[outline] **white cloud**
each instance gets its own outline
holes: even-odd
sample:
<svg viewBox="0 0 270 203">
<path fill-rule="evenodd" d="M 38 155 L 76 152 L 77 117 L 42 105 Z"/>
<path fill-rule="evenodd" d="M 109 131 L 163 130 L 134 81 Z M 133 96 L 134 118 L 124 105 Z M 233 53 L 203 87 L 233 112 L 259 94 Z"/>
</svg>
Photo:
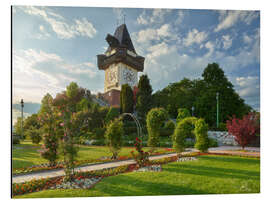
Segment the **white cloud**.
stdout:
<svg viewBox="0 0 270 203">
<path fill-rule="evenodd" d="M 149 28 L 142 30 L 137 33 L 133 34 L 134 37 L 136 41 L 140 43 L 144 43 L 150 40 L 163 40 L 166 38 L 170 38 L 170 40 L 174 40 L 178 37 L 177 36 L 173 34 L 171 26 L 168 24 L 164 24 L 159 28 L 155 29 Z"/>
<path fill-rule="evenodd" d="M 230 38 L 230 35 L 223 35 L 222 37 L 223 47 L 225 50 L 229 49 L 232 45 L 232 38 Z"/>
<path fill-rule="evenodd" d="M 80 19 L 76 19 L 72 22 L 71 23 L 67 21 L 64 17 L 52 11 L 42 7 L 26 6 L 19 6 L 16 8 L 19 8 L 26 13 L 30 15 L 34 15 L 40 17 L 50 25 L 52 29 L 57 35 L 59 38 L 64 39 L 68 39 L 73 38 L 77 36 L 82 36 L 92 38 L 96 35 L 97 32 L 92 23 L 85 18 Z M 43 32 L 45 31 L 43 28 Z"/>
<path fill-rule="evenodd" d="M 78 64 L 70 64 L 66 62 L 59 56 L 55 54 L 51 53 L 47 53 L 43 51 L 38 51 L 32 49 L 15 51 L 14 50 L 13 57 L 13 88 L 14 98 L 24 98 L 29 101 L 40 102 L 41 98 L 48 92 L 54 96 L 57 93 L 63 91 L 68 84 L 72 81 L 77 82 L 79 85 L 89 89 L 98 89 L 103 87 L 102 80 L 103 79 L 101 71 L 96 68 L 93 63 L 89 62 L 82 63 Z"/>
<path fill-rule="evenodd" d="M 147 25 L 154 23 L 160 24 L 164 22 L 164 20 L 165 16 L 171 12 L 173 10 L 167 9 L 144 9 L 144 10 L 141 15 L 137 18 L 137 22 L 138 24 Z M 147 11 L 151 12 L 151 14 L 149 15 L 147 15 Z"/>
<path fill-rule="evenodd" d="M 246 103 L 250 104 L 254 104 L 251 106 L 257 110 L 259 110 L 260 106 L 259 107 L 260 89 L 260 78 L 257 76 L 247 76 L 245 77 L 236 77 L 235 80 L 235 84 L 236 90 L 239 94 L 241 97 L 245 99 Z"/>
<path fill-rule="evenodd" d="M 220 22 L 214 31 L 217 32 L 224 29 L 227 29 L 233 26 L 238 22 L 241 21 L 247 24 L 250 24 L 253 20 L 259 16 L 259 13 L 255 11 L 220 11 L 219 14 L 220 12 L 219 20 Z"/>
<path fill-rule="evenodd" d="M 175 24 L 181 24 L 183 21 L 185 14 L 183 10 L 179 10 L 177 13 L 177 18 L 175 22 Z"/>
<path fill-rule="evenodd" d="M 209 51 L 205 56 L 205 57 L 209 57 L 212 56 L 212 55 L 214 51 L 214 44 L 212 42 L 208 41 L 205 45 L 206 48 L 210 50 Z"/>
<path fill-rule="evenodd" d="M 192 29 L 194 30 L 189 31 L 185 39 L 183 39 L 183 41 L 185 46 L 189 46 L 195 43 L 199 44 L 205 40 L 207 38 L 208 34 L 205 32 L 204 31 L 200 32 L 196 29 Z"/>
</svg>

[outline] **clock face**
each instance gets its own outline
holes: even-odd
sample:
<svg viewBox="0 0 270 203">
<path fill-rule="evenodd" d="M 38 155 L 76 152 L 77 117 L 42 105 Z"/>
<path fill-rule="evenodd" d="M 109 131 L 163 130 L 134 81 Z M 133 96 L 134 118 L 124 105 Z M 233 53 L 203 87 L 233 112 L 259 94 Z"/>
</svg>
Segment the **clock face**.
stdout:
<svg viewBox="0 0 270 203">
<path fill-rule="evenodd" d="M 135 85 L 136 80 L 136 76 L 135 72 L 126 68 L 123 70 L 123 77 L 124 81 L 132 87 Z"/>
</svg>

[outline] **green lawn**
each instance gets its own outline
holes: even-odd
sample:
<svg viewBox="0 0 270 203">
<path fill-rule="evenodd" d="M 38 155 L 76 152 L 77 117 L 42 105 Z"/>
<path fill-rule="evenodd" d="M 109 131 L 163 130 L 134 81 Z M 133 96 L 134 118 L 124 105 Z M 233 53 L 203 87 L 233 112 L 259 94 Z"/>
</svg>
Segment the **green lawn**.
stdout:
<svg viewBox="0 0 270 203">
<path fill-rule="evenodd" d="M 26 167 L 43 163 L 47 163 L 47 160 L 41 157 L 39 152 L 41 144 L 37 145 L 32 144 L 32 142 L 28 140 L 21 142 L 21 144 L 15 145 L 15 149 L 12 150 L 12 159 L 13 169 L 19 168 Z M 108 148 L 109 147 L 97 146 L 82 146 L 81 144 L 78 154 L 77 160 L 88 160 L 101 158 L 103 156 L 108 156 L 110 157 L 112 155 Z M 120 156 L 125 156 L 130 155 L 130 152 L 135 149 L 134 148 L 128 147 L 123 147 L 119 155 Z M 63 156 L 60 156 L 59 160 L 63 160 Z M 162 148 L 160 148 L 156 151 L 162 150 Z"/>
<path fill-rule="evenodd" d="M 163 172 L 133 172 L 105 178 L 92 189 L 85 190 L 81 189 L 67 190 L 47 190 L 19 196 L 15 198 L 69 197 L 112 196 L 130 196 L 153 195 L 176 195 L 199 194 L 220 194 L 243 193 L 260 193 L 260 160 L 255 158 L 245 158 L 229 156 L 216 156 L 210 155 L 208 156 L 200 156 L 197 161 L 181 162 L 176 162 L 165 165 L 163 165 Z"/>
</svg>

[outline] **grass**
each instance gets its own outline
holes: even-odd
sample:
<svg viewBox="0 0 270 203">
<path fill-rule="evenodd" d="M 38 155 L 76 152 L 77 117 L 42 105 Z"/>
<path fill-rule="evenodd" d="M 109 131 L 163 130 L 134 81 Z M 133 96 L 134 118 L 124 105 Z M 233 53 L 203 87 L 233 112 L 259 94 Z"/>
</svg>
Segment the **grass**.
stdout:
<svg viewBox="0 0 270 203">
<path fill-rule="evenodd" d="M 20 143 L 22 144 L 15 145 L 15 147 L 12 151 L 12 159 L 13 169 L 32 166 L 32 165 L 36 165 L 44 163 L 47 163 L 48 161 L 40 156 L 39 150 L 41 149 L 41 144 L 37 145 L 33 144 L 30 140 L 26 140 L 22 142 Z M 78 154 L 77 160 L 83 160 L 98 159 L 102 157 L 102 156 L 106 156 L 110 157 L 112 155 L 108 148 L 109 147 L 101 146 L 85 146 L 81 145 Z M 125 156 L 130 155 L 130 152 L 135 149 L 132 147 L 123 147 L 119 155 L 120 156 Z M 59 161 L 63 160 L 63 156 L 59 156 Z M 159 147 L 157 151 L 161 151 L 163 149 Z M 147 149 L 147 147 L 144 148 Z"/>
<path fill-rule="evenodd" d="M 84 189 L 54 190 L 45 190 L 20 196 L 16 196 L 16 198 L 30 198 L 65 197 L 80 197 L 103 196 L 131 196 L 154 195 L 180 195 L 203 194 L 223 194 L 246 193 L 260 193 L 260 160 L 255 158 L 246 158 L 231 156 L 223 156 L 210 155 L 206 156 L 200 156 L 197 161 L 180 162 L 176 162 L 165 165 L 163 165 L 163 172 L 133 172 L 105 178 L 91 189 L 83 190 Z"/>
</svg>

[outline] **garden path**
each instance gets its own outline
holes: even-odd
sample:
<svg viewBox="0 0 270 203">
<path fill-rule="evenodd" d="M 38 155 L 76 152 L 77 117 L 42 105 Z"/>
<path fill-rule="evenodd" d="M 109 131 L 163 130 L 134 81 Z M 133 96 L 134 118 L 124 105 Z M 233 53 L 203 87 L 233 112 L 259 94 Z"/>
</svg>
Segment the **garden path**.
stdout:
<svg viewBox="0 0 270 203">
<path fill-rule="evenodd" d="M 54 169 L 56 170 L 51 170 L 39 172 L 32 173 L 30 174 L 16 175 L 12 177 L 12 183 L 20 183 L 33 180 L 35 179 L 50 178 L 54 177 L 63 176 L 64 174 L 64 169 Z M 248 147 L 244 149 L 248 152 L 237 151 L 237 150 L 241 150 L 241 147 L 235 146 L 220 146 L 222 147 L 210 148 L 209 147 L 209 152 L 216 153 L 228 154 L 239 155 L 244 155 L 253 156 L 257 157 L 260 156 L 260 148 L 252 147 Z M 135 162 L 134 160 L 125 160 L 123 161 L 118 161 L 106 163 L 97 164 L 93 164 L 86 166 L 77 167 L 74 171 L 88 171 L 99 170 L 116 167 L 124 165 L 136 163 Z M 158 159 L 175 156 L 177 154 L 175 153 L 170 153 L 172 154 L 168 154 L 152 156 L 148 159 L 153 160 Z M 198 151 L 190 147 L 190 149 L 186 149 L 188 151 L 183 153 L 189 153 L 191 151 Z"/>
</svg>

